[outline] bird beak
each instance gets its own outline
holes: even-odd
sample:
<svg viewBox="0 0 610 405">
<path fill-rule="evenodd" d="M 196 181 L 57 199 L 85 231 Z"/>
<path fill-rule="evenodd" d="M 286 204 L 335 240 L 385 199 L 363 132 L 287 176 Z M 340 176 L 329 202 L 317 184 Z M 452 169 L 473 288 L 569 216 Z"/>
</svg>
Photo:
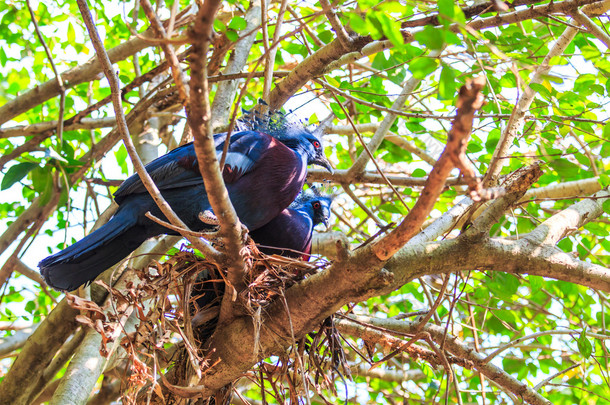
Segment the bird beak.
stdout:
<svg viewBox="0 0 610 405">
<path fill-rule="evenodd" d="M 330 208 L 323 207 L 323 212 L 322 210 L 323 216 L 322 222 L 326 228 L 327 230 L 330 224 L 330 219 L 331 213 Z"/>
<path fill-rule="evenodd" d="M 334 171 L 329 161 L 323 154 L 319 154 L 316 158 L 312 163 L 323 167 L 329 172 L 333 175 Z"/>
</svg>

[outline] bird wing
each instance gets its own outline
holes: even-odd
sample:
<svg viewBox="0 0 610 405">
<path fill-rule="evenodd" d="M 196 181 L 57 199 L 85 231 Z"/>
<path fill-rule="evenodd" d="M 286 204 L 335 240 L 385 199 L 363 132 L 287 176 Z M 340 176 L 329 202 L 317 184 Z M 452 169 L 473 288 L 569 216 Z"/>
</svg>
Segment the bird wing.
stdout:
<svg viewBox="0 0 610 405">
<path fill-rule="evenodd" d="M 164 190 L 191 186 L 201 184 L 202 180 L 193 143 L 191 142 L 173 150 L 149 163 L 146 167 L 147 171 L 159 189 Z M 232 134 L 223 172 L 225 182 L 230 183 L 235 181 L 253 168 L 255 164 L 269 147 L 273 139 L 268 135 L 251 131 L 246 131 Z M 138 175 L 134 174 L 124 181 L 114 195 L 116 200 L 119 204 L 127 195 L 147 192 Z M 226 133 L 214 135 L 217 156 L 220 160 L 226 139 Z"/>
</svg>

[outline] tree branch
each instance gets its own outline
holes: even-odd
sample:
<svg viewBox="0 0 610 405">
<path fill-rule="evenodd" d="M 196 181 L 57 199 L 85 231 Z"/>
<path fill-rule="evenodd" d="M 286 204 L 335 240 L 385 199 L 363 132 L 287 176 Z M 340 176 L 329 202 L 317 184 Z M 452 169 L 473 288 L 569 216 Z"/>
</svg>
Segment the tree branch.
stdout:
<svg viewBox="0 0 610 405">
<path fill-rule="evenodd" d="M 166 217 L 171 223 L 184 229 L 189 229 L 184 223 L 173 211 L 163 197 L 139 158 L 129 134 L 127 122 L 123 113 L 121 96 L 117 77 L 114 71 L 110 60 L 98 33 L 86 2 L 86 0 L 77 0 L 80 11 L 99 59 L 109 83 L 111 90 L 112 100 L 117 121 L 117 128 L 126 148 L 133 165 L 143 184 L 157 205 Z M 185 237 L 199 250 L 211 258 L 219 256 L 216 250 L 198 238 L 194 238 L 187 234 Z"/>
<path fill-rule="evenodd" d="M 377 128 L 372 138 L 366 146 L 371 153 L 374 153 L 379 147 L 384 139 L 386 138 L 391 127 L 397 119 L 397 115 L 389 111 Z M 394 110 L 398 110 L 403 107 L 408 97 L 417 87 L 421 83 L 421 79 L 415 77 L 411 77 L 406 81 L 400 94 L 393 103 L 391 108 Z M 369 155 L 363 151 L 348 171 L 349 174 L 361 173 L 364 169 L 369 160 Z M 441 51 L 435 51 L 430 52 L 429 58 L 435 58 L 439 56 Z"/>
<path fill-rule="evenodd" d="M 537 92 L 532 89 L 529 84 L 525 89 L 516 106 L 497 145 L 483 182 L 486 186 L 495 184 L 506 161 L 503 157 L 507 155 L 508 150 L 524 121 L 524 117 L 532 103 Z M 550 62 L 552 58 L 563 53 L 578 32 L 577 28 L 567 27 L 562 34 L 557 40 L 541 64 L 536 68 L 535 72 L 530 81 L 530 84 L 542 83 L 543 79 L 551 70 Z M 586 4 L 590 4 L 590 10 L 596 10 L 600 7 L 595 3 L 603 3 L 605 11 L 610 5 L 607 1 L 588 2 L 572 1 L 565 1 L 563 2 L 553 2 L 547 5 L 537 6 L 531 9 L 515 12 L 510 14 L 516 17 L 520 14 L 529 13 L 541 13 L 544 15 L 560 11 L 565 14 L 569 14 L 578 7 Z M 481 20 L 470 25 L 475 29 L 481 29 Z M 506 18 L 507 23 L 515 22 L 512 18 Z"/>
<path fill-rule="evenodd" d="M 485 83 L 484 77 L 480 76 L 461 88 L 457 104 L 458 108 L 456 118 L 448 135 L 447 146 L 428 177 L 425 187 L 415 205 L 401 224 L 390 233 L 373 245 L 373 251 L 380 260 L 387 260 L 397 251 L 412 237 L 419 232 L 421 226 L 440 195 L 445 184 L 446 179 L 453 168 L 459 165 L 464 158 L 465 150 L 472 126 L 475 111 L 482 106 L 483 98 L 480 92 Z"/>
<path fill-rule="evenodd" d="M 336 183 L 345 184 L 363 183 L 368 184 L 387 184 L 385 179 L 376 171 L 366 171 L 362 173 L 351 174 L 348 170 L 336 170 L 331 174 L 322 169 L 308 169 L 308 181 L 316 182 L 325 181 L 331 181 Z M 424 187 L 427 181 L 427 177 L 411 177 L 394 174 L 385 173 L 385 177 L 395 186 L 415 187 Z M 451 186 L 464 185 L 468 183 L 463 179 L 456 177 L 447 178 L 446 184 Z"/>
<path fill-rule="evenodd" d="M 269 99 L 269 105 L 271 110 L 275 110 L 279 108 L 297 91 L 306 83 L 311 79 L 323 75 L 328 65 L 335 61 L 348 52 L 360 51 L 366 44 L 373 40 L 368 37 L 354 37 L 349 48 L 345 49 L 340 41 L 336 39 L 309 56 L 296 67 L 280 82 L 276 86 L 271 93 Z"/>
<path fill-rule="evenodd" d="M 219 324 L 225 322 L 234 315 L 234 303 L 237 297 L 237 293 L 243 289 L 244 285 L 243 277 L 245 266 L 241 253 L 242 247 L 241 224 L 229 197 L 226 189 L 217 157 L 211 126 L 211 111 L 209 103 L 209 91 L 207 79 L 207 55 L 214 17 L 220 4 L 220 0 L 208 0 L 200 8 L 195 21 L 189 34 L 192 42 L 193 58 L 191 62 L 191 77 L 190 82 L 191 96 L 190 103 L 187 109 L 187 121 L 194 138 L 194 144 L 200 170 L 210 204 L 219 221 L 221 234 L 225 237 L 226 254 L 218 257 L 216 262 L 227 269 L 227 282 L 219 319 Z"/>
<path fill-rule="evenodd" d="M 434 342 L 440 345 L 444 344 L 444 348 L 453 355 L 471 362 L 473 366 L 488 378 L 530 404 L 539 405 L 550 405 L 551 403 L 539 394 L 530 386 L 518 380 L 497 366 L 485 362 L 485 356 L 474 351 L 472 347 L 451 334 L 447 334 L 444 327 L 428 324 L 423 326 L 422 331 L 429 334 Z M 357 316 L 353 318 L 359 321 L 389 330 L 407 334 L 413 334 L 419 326 L 418 322 Z M 338 323 L 349 322 L 348 320 L 339 320 Z"/>
<path fill-rule="evenodd" d="M 60 94 L 61 89 L 59 87 L 55 78 L 23 93 L 0 107 L 0 125 L 12 119 L 38 105 Z M 89 62 L 65 72 L 60 75 L 67 90 L 79 84 L 93 80 L 102 72 L 102 65 L 96 58 L 92 58 Z M 123 60 L 137 52 L 152 46 L 143 39 L 136 37 L 125 42 L 109 50 L 108 56 L 112 63 Z M 145 37 L 149 37 L 151 33 L 147 31 L 142 34 Z"/>
<path fill-rule="evenodd" d="M 256 36 L 257 30 L 261 23 L 261 0 L 253 0 L 245 16 L 247 24 L 245 28 L 239 33 L 241 36 L 249 33 L 238 42 L 228 60 L 225 68 L 222 72 L 222 76 L 226 76 L 240 73 L 246 64 L 249 55 Z M 229 120 L 231 108 L 236 92 L 238 84 L 237 79 L 224 81 L 219 84 L 215 94 L 210 117 L 211 121 L 212 131 L 215 132 L 226 126 Z M 265 72 L 262 72 L 263 77 Z"/>
<path fill-rule="evenodd" d="M 585 224 L 595 219 L 604 213 L 602 204 L 610 198 L 610 192 L 604 190 L 594 195 L 593 198 L 586 199 L 565 209 L 549 218 L 535 228 L 526 237 L 532 244 L 545 245 L 554 245 L 569 233 L 581 227 Z"/>
</svg>

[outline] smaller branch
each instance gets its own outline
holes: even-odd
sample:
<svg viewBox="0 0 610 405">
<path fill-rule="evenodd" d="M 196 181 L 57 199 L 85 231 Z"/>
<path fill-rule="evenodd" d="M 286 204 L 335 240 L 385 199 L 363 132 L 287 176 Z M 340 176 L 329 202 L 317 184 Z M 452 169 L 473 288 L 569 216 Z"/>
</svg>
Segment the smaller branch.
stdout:
<svg viewBox="0 0 610 405">
<path fill-rule="evenodd" d="M 30 152 L 36 150 L 40 148 L 39 144 L 51 135 L 43 132 L 42 134 L 37 135 L 21 145 L 16 147 L 9 153 L 4 153 L 0 158 L 0 170 L 2 170 L 5 164 L 11 161 L 25 153 Z"/>
<path fill-rule="evenodd" d="M 406 140 L 401 136 L 392 132 L 388 131 L 384 139 L 420 157 L 424 161 L 428 163 L 433 167 L 436 162 L 437 161 L 424 150 L 419 148 Z M 326 134 L 334 134 L 347 135 L 354 134 L 354 128 L 350 125 L 346 126 L 340 125 L 330 126 L 323 132 Z M 360 133 L 371 132 L 376 132 L 380 126 L 380 123 L 368 123 L 364 124 L 356 124 L 356 128 Z"/>
<path fill-rule="evenodd" d="M 424 327 L 435 313 L 438 307 L 442 301 L 450 278 L 450 274 L 447 274 L 440 289 L 437 297 L 435 301 L 430 309 L 423 318 L 417 321 L 418 324 L 415 329 L 413 333 L 416 334 L 420 333 Z"/>
<path fill-rule="evenodd" d="M 539 244 L 554 245 L 567 234 L 579 228 L 603 214 L 604 211 L 602 205 L 604 201 L 610 199 L 610 192 L 604 190 L 594 195 L 593 198 L 586 199 L 567 208 L 549 218 L 538 226 L 525 237 L 532 243 Z"/>
<path fill-rule="evenodd" d="M 424 150 L 419 148 L 412 143 L 400 136 L 389 131 L 385 138 L 388 141 L 399 147 L 408 151 L 417 156 L 427 163 L 434 167 L 437 161 Z"/>
<path fill-rule="evenodd" d="M 388 133 L 391 127 L 397 119 L 397 114 L 390 112 L 389 111 L 376 130 L 372 138 L 366 147 L 372 152 L 375 152 L 380 146 L 382 141 L 387 138 Z M 421 83 L 421 79 L 412 77 L 404 83 L 402 90 L 398 97 L 393 102 L 391 109 L 397 111 L 404 106 L 406 101 L 409 96 L 417 87 Z M 368 153 L 362 153 L 354 163 L 350 169 L 351 172 L 362 172 L 370 158 Z M 431 51 L 430 57 L 435 58 L 440 55 L 440 51 Z M 361 140 L 358 130 L 354 125 L 354 129 Z"/>
<path fill-rule="evenodd" d="M 380 228 L 384 228 L 384 224 L 373 211 L 362 202 L 359 197 L 355 195 L 355 194 L 350 188 L 350 184 L 341 184 L 342 188 L 351 199 L 377 224 Z"/>
<path fill-rule="evenodd" d="M 348 34 L 328 0 L 320 0 L 320 4 L 322 7 L 333 29 L 336 34 L 339 41 L 345 50 L 349 50 L 352 42 L 351 38 Z"/>
<path fill-rule="evenodd" d="M 405 207 L 408 211 L 409 208 L 402 196 L 386 176 L 381 168 L 375 159 L 372 152 L 365 143 L 362 136 L 358 131 L 355 124 L 352 119 L 350 115 L 338 98 L 334 93 L 331 93 L 338 104 L 343 111 L 350 124 L 353 128 L 360 142 L 361 143 L 368 158 L 367 160 L 363 160 L 363 165 L 362 170 L 353 170 L 352 171 L 353 167 L 348 170 L 353 176 L 362 171 L 369 158 L 376 168 L 379 175 L 383 178 L 394 194 L 400 201 Z M 381 141 L 380 139 L 375 146 L 375 150 L 380 145 Z M 359 162 L 358 161 L 354 163 L 354 165 Z"/>
<path fill-rule="evenodd" d="M 524 400 L 529 404 L 538 405 L 550 405 L 550 402 L 525 383 L 516 379 L 495 365 L 483 363 L 484 356 L 474 351 L 471 346 L 451 334 L 447 334 L 444 327 L 428 324 L 424 326 L 423 331 L 429 334 L 432 340 L 438 344 L 445 342 L 444 348 L 450 353 L 468 363 L 476 369 L 480 371 L 490 380 Z M 374 327 L 381 328 L 391 333 L 407 334 L 411 335 L 418 326 L 417 322 L 399 320 L 375 318 L 363 316 L 353 316 L 348 319 L 342 320 L 338 322 L 356 322 Z"/>
<path fill-rule="evenodd" d="M 403 222 L 389 234 L 375 243 L 372 247 L 374 253 L 380 260 L 384 261 L 388 259 L 416 234 L 420 231 L 421 226 L 436 202 L 444 187 L 446 179 L 453 168 L 465 159 L 465 151 L 472 126 L 475 111 L 483 105 L 483 97 L 480 91 L 485 84 L 485 79 L 482 75 L 475 79 L 468 82 L 461 88 L 457 104 L 458 109 L 456 117 L 448 136 L 447 145 L 428 178 L 420 197 Z"/>
<path fill-rule="evenodd" d="M 537 391 L 545 385 L 552 381 L 553 379 L 562 375 L 575 368 L 580 366 L 582 363 L 579 362 L 572 365 L 567 368 L 556 373 L 545 379 L 539 383 L 535 386 L 534 385 L 534 390 Z"/>
<path fill-rule="evenodd" d="M 378 367 L 372 369 L 368 366 L 364 364 L 349 367 L 354 376 L 368 377 L 390 382 L 399 383 L 407 381 L 414 381 L 426 379 L 426 376 L 423 371 L 415 369 L 403 371 L 383 369 Z"/>
<path fill-rule="evenodd" d="M 5 356 L 22 347 L 28 339 L 40 324 L 35 324 L 16 331 L 13 335 L 1 338 L 0 339 L 0 357 Z"/>
<path fill-rule="evenodd" d="M 325 88 L 350 100 L 377 110 L 386 112 L 398 116 L 410 118 L 437 118 L 450 120 L 454 117 L 448 116 L 434 116 L 428 113 L 415 113 L 405 112 L 397 109 L 393 106 L 391 107 L 387 107 L 355 97 L 343 90 L 339 89 L 320 79 L 313 80 Z"/>
<path fill-rule="evenodd" d="M 569 133 L 572 137 L 578 143 L 589 160 L 590 164 L 590 168 L 593 172 L 596 177 L 600 176 L 599 175 L 599 170 L 597 166 L 597 160 L 595 156 L 594 157 L 592 153 L 587 143 L 586 143 L 572 130 L 570 130 Z"/>
<path fill-rule="evenodd" d="M 194 139 L 194 145 L 199 167 L 210 204 L 218 219 L 220 227 L 220 233 L 224 236 L 226 253 L 217 258 L 217 262 L 227 268 L 227 290 L 223 297 L 219 319 L 219 324 L 226 322 L 235 315 L 233 304 L 237 297 L 237 293 L 244 288 L 243 276 L 245 264 L 241 255 L 242 247 L 242 233 L 241 224 L 230 199 L 222 177 L 214 142 L 211 125 L 211 110 L 209 102 L 209 85 L 207 79 L 207 55 L 214 17 L 220 4 L 220 0 L 207 0 L 200 8 L 189 35 L 192 41 L 192 51 L 190 88 L 191 94 L 190 102 L 187 108 L 187 122 L 191 129 Z"/>
<path fill-rule="evenodd" d="M 252 77 L 266 77 L 267 72 L 252 72 L 242 72 L 250 54 L 258 30 L 261 25 L 262 12 L 261 11 L 263 0 L 256 0 L 251 2 L 250 6 L 245 15 L 247 26 L 239 33 L 242 39 L 235 44 L 235 48 L 231 54 L 222 73 L 215 77 L 228 78 L 218 85 L 212 106 L 211 119 L 212 130 L 216 132 L 221 130 L 226 131 L 227 122 L 229 122 L 231 107 L 233 105 L 238 84 L 237 79 L 244 78 L 249 79 Z M 220 51 L 216 49 L 210 63 L 213 63 L 214 58 Z M 212 83 L 212 77 L 209 77 L 207 83 Z"/>
<path fill-rule="evenodd" d="M 331 181 L 336 183 L 355 184 L 353 183 L 382 184 L 387 185 L 387 179 L 395 186 L 416 187 L 424 187 L 427 181 L 427 177 L 411 177 L 394 174 L 390 174 L 384 173 L 384 177 L 375 171 L 369 171 L 359 174 L 352 175 L 346 170 L 337 170 L 332 174 L 322 169 L 308 169 L 308 181 Z M 465 179 L 456 177 L 447 178 L 446 184 L 452 186 L 466 185 Z"/>
<path fill-rule="evenodd" d="M 140 177 L 141 181 L 155 202 L 166 217 L 171 223 L 185 229 L 189 229 L 184 223 L 173 211 L 169 205 L 164 199 L 139 158 L 129 134 L 126 120 L 122 109 L 122 105 L 118 80 L 99 35 L 87 4 L 85 0 L 76 0 L 82 16 L 97 54 L 110 85 L 113 104 L 117 121 L 117 128 L 136 171 Z M 213 260 L 219 257 L 218 253 L 215 249 L 199 240 L 185 235 L 197 249 Z"/>
<path fill-rule="evenodd" d="M 188 95 L 186 87 L 183 80 L 183 73 L 177 56 L 172 45 L 163 40 L 160 45 L 164 52 L 167 60 L 171 68 L 171 73 L 179 93 L 179 98 L 184 106 L 188 101 Z M 148 0 L 140 0 L 140 4 L 151 24 L 151 26 L 157 37 L 164 40 L 169 39 L 161 21 L 153 9 L 152 6 Z M 174 18 L 174 14 L 173 12 L 170 21 L 170 32 L 173 28 Z"/>
<path fill-rule="evenodd" d="M 18 259 L 13 262 L 14 268 L 13 270 L 18 272 L 24 276 L 41 285 L 42 286 L 46 286 L 46 283 L 42 277 L 39 272 L 31 268 L 22 261 Z"/>
<path fill-rule="evenodd" d="M 527 167 L 522 168 L 509 175 L 504 182 L 503 187 L 506 191 L 505 195 L 493 201 L 474 221 L 465 233 L 470 237 L 480 237 L 489 234 L 489 229 L 500 220 L 507 210 L 511 208 L 516 203 L 521 200 L 528 189 L 539 179 L 542 174 L 540 166 L 540 161 Z"/>
<path fill-rule="evenodd" d="M 49 48 L 41 33 L 29 0 L 26 0 L 26 4 L 30 14 L 32 22 L 33 22 L 36 34 L 44 49 L 53 71 L 56 79 L 60 94 L 59 110 L 57 124 L 57 134 L 61 144 L 63 137 L 63 121 L 65 105 L 65 97 L 66 89 L 61 76 L 58 71 Z"/>
<path fill-rule="evenodd" d="M 535 339 L 542 336 L 557 335 L 568 335 L 572 336 L 579 335 L 583 332 L 581 331 L 565 330 L 549 330 L 531 334 L 514 340 L 505 345 L 502 346 L 495 350 L 486 357 L 483 361 L 485 364 L 487 363 L 504 351 L 519 344 L 523 342 L 531 339 Z M 597 334 L 585 331 L 584 333 L 589 337 L 593 337 L 600 340 L 605 340 L 610 339 L 610 336 Z"/>
<path fill-rule="evenodd" d="M 462 8 L 465 17 L 470 18 L 478 16 L 493 9 L 494 5 L 494 1 L 488 1 L 486 2 L 478 3 L 474 5 Z M 405 21 L 401 23 L 401 28 L 409 28 L 420 27 L 428 25 L 436 26 L 440 25 L 439 14 L 433 15 L 413 20 Z M 543 0 L 521 0 L 517 1 L 514 1 L 509 4 L 510 9 L 518 6 L 539 3 Z"/>
<path fill-rule="evenodd" d="M 268 100 L 272 82 L 275 60 L 280 38 L 282 24 L 288 1 L 286 0 L 282 0 L 278 14 L 274 33 L 273 42 L 270 47 L 266 51 L 266 59 L 264 73 L 263 96 L 263 100 Z M 263 27 L 263 34 L 266 34 L 266 23 Z"/>
<path fill-rule="evenodd" d="M 0 130 L 0 139 L 16 137 L 27 136 L 51 130 L 59 125 L 59 121 L 55 120 L 51 120 L 34 124 L 22 125 L 1 129 Z M 108 127 L 112 127 L 117 124 L 115 117 L 105 117 L 103 118 L 84 118 L 78 122 L 68 125 L 67 126 L 64 120 L 64 130 L 93 129 Z"/>
<path fill-rule="evenodd" d="M 536 199 L 556 199 L 579 198 L 593 194 L 601 190 L 601 186 L 598 177 L 587 179 L 565 182 L 528 190 L 520 201 L 521 202 Z"/>
<path fill-rule="evenodd" d="M 336 61 L 347 52 L 360 51 L 368 43 L 373 40 L 368 37 L 356 37 L 353 38 L 349 49 L 345 50 L 343 46 L 339 40 L 334 40 L 303 60 L 298 66 L 293 69 L 289 75 L 279 82 L 270 94 L 269 99 L 269 106 L 271 110 L 279 109 L 290 97 L 311 79 L 323 75 L 329 65 Z"/>
<path fill-rule="evenodd" d="M 594 36 L 604 44 L 606 48 L 610 48 L 610 36 L 604 31 L 596 24 L 586 15 L 581 11 L 579 9 L 575 9 L 571 14 L 574 19 L 580 24 L 586 28 L 588 32 Z"/>
</svg>

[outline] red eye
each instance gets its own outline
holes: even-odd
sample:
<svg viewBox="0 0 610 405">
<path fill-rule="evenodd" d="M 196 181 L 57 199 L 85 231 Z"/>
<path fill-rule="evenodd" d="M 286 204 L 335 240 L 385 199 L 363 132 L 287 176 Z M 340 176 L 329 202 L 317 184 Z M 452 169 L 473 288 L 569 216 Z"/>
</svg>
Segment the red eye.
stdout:
<svg viewBox="0 0 610 405">
<path fill-rule="evenodd" d="M 315 209 L 319 209 L 321 205 L 320 204 L 319 202 L 314 202 L 313 204 L 313 208 Z"/>
<path fill-rule="evenodd" d="M 320 142 L 316 141 L 314 141 L 313 144 L 315 148 L 320 148 L 321 145 Z"/>
</svg>

